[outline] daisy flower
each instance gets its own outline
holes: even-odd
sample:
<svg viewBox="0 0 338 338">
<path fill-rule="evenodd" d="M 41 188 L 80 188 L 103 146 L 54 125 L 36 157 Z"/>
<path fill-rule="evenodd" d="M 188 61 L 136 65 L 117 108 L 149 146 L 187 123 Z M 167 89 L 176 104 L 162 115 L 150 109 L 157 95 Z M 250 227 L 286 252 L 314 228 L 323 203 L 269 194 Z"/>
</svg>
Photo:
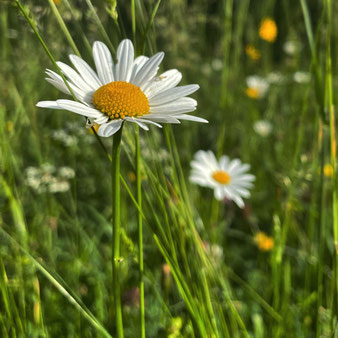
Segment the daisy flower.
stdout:
<svg viewBox="0 0 338 338">
<path fill-rule="evenodd" d="M 182 86 L 177 86 L 183 76 L 178 70 L 174 69 L 165 72 L 159 76 L 156 76 L 161 62 L 164 56 L 162 51 L 149 58 L 145 56 L 134 57 L 134 48 L 132 42 L 126 39 L 121 42 L 117 50 L 117 64 L 114 63 L 111 53 L 104 43 L 97 41 L 93 43 L 93 57 L 96 68 L 96 72 L 83 60 L 75 55 L 68 56 L 75 69 L 62 62 L 56 62 L 59 68 L 67 79 L 68 84 L 78 101 L 61 99 L 54 101 L 42 101 L 37 103 L 37 107 L 65 110 L 87 117 L 90 126 L 99 124 L 98 135 L 108 137 L 117 132 L 125 121 L 136 123 L 143 129 L 147 130 L 149 124 L 161 127 L 160 123 L 180 123 L 180 120 L 188 120 L 208 123 L 205 119 L 186 114 L 195 110 L 197 105 L 197 101 L 187 96 L 199 89 L 197 84 Z M 71 94 L 61 76 L 47 68 L 46 72 L 47 76 L 46 80 L 64 93 Z"/>
<path fill-rule="evenodd" d="M 263 78 L 259 76 L 254 75 L 252 76 L 248 76 L 246 79 L 247 88 L 246 91 L 246 95 L 251 98 L 255 99 L 259 99 L 264 97 L 269 88 L 269 83 Z"/>
<path fill-rule="evenodd" d="M 247 198 L 251 195 L 248 189 L 252 187 L 255 177 L 252 175 L 247 173 L 250 168 L 249 164 L 242 164 L 239 159 L 230 160 L 227 156 L 222 156 L 218 162 L 212 151 L 204 151 L 200 150 L 195 154 L 194 159 L 191 163 L 192 170 L 190 176 L 190 181 L 197 184 L 206 187 L 214 188 L 214 195 L 217 200 L 222 200 L 226 198 L 234 201 L 240 208 L 244 207 L 243 197 Z"/>
</svg>

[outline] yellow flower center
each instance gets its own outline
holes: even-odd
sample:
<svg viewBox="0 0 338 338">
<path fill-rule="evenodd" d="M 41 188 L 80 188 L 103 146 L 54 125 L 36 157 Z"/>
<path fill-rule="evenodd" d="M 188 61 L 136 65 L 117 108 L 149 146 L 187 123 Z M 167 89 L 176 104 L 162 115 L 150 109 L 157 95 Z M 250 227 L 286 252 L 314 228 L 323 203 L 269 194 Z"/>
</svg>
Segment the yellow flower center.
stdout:
<svg viewBox="0 0 338 338">
<path fill-rule="evenodd" d="M 255 88 L 250 87 L 246 89 L 246 95 L 251 98 L 255 99 L 259 98 L 260 92 L 259 94 L 259 90 Z"/>
<path fill-rule="evenodd" d="M 229 183 L 231 179 L 229 174 L 227 172 L 220 170 L 219 171 L 215 171 L 212 175 L 212 178 L 217 182 L 221 184 L 225 185 Z"/>
<path fill-rule="evenodd" d="M 114 81 L 100 87 L 94 94 L 92 102 L 97 109 L 109 116 L 110 119 L 117 119 L 124 118 L 127 116 L 131 117 L 140 116 L 147 114 L 149 114 L 149 103 L 147 98 L 140 88 L 130 83 L 119 81 Z"/>
</svg>

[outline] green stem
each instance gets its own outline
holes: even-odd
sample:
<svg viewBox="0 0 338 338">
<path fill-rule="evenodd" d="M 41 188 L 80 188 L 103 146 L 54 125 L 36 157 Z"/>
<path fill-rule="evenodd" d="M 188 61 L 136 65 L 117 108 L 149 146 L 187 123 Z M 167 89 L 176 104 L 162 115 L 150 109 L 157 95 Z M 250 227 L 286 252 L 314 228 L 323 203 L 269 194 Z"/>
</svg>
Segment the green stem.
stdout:
<svg viewBox="0 0 338 338">
<path fill-rule="evenodd" d="M 123 338 L 122 308 L 121 307 L 120 282 L 120 150 L 122 131 L 122 126 L 119 131 L 115 133 L 113 137 L 112 156 L 112 211 L 113 215 L 112 219 L 113 235 L 113 240 L 112 251 L 113 257 L 112 261 L 113 275 L 113 286 L 115 310 L 116 321 L 117 337 Z"/>
<path fill-rule="evenodd" d="M 138 214 L 138 234 L 139 256 L 139 275 L 140 281 L 139 279 L 140 302 L 140 337 L 145 338 L 145 314 L 144 293 L 144 283 L 143 276 L 144 272 L 143 255 L 143 234 L 142 223 L 143 219 L 141 211 Z M 139 128 L 137 125 L 136 132 L 135 142 L 136 148 L 136 174 L 137 196 L 137 201 L 140 208 L 142 211 L 142 202 L 141 179 L 141 164 L 140 153 L 139 132 Z"/>
</svg>

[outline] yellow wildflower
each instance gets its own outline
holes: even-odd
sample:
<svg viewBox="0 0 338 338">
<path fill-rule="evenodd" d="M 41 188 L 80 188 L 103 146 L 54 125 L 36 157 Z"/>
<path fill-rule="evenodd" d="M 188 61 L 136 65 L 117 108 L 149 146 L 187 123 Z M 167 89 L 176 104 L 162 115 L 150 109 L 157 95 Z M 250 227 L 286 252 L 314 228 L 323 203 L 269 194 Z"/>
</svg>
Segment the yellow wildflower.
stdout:
<svg viewBox="0 0 338 338">
<path fill-rule="evenodd" d="M 253 60 L 256 61 L 260 59 L 261 55 L 260 51 L 252 45 L 247 45 L 245 49 L 246 54 Z"/>
<path fill-rule="evenodd" d="M 265 234 L 266 233 L 259 231 L 261 232 L 257 232 L 254 237 L 254 241 L 257 246 L 259 250 L 264 251 L 270 251 L 274 246 L 274 240 L 270 237 Z"/>
<path fill-rule="evenodd" d="M 332 165 L 328 163 L 328 165 L 327 163 L 324 167 L 324 175 L 327 177 L 332 177 L 334 172 Z"/>
<path fill-rule="evenodd" d="M 277 26 L 274 20 L 270 18 L 266 18 L 261 21 L 259 32 L 259 35 L 261 38 L 262 39 L 271 43 L 272 43 L 276 40 L 277 34 Z"/>
</svg>

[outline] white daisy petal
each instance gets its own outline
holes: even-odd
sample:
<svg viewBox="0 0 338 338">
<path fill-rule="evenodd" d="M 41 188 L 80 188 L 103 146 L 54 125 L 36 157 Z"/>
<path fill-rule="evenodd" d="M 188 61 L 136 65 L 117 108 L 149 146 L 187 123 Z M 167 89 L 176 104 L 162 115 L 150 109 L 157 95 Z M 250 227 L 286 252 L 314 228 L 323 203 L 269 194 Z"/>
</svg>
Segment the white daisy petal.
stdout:
<svg viewBox="0 0 338 338">
<path fill-rule="evenodd" d="M 135 77 L 139 71 L 143 66 L 149 59 L 148 57 L 141 55 L 136 58 L 133 63 L 133 66 L 129 82 L 133 83 L 133 81 Z"/>
<path fill-rule="evenodd" d="M 56 62 L 58 66 L 61 70 L 64 75 L 75 85 L 84 91 L 92 91 L 93 89 L 93 87 L 86 83 L 80 75 L 72 68 L 66 64 L 63 63 L 58 61 L 59 62 Z"/>
<path fill-rule="evenodd" d="M 233 199 L 233 200 L 237 205 L 240 208 L 244 208 L 245 205 L 243 200 L 240 196 L 236 195 L 234 195 L 232 199 Z"/>
<path fill-rule="evenodd" d="M 137 118 L 125 117 L 125 120 L 129 121 L 132 120 L 134 120 L 130 122 L 134 122 L 135 120 L 146 124 L 151 124 L 156 126 L 160 128 L 162 128 L 162 126 L 154 121 L 153 122 L 150 118 L 149 120 L 142 118 Z"/>
<path fill-rule="evenodd" d="M 194 111 L 196 108 L 196 104 L 197 104 L 195 100 L 191 98 L 181 98 L 177 100 L 166 104 L 155 106 L 150 106 L 150 113 L 165 113 L 169 115 L 169 113 L 172 114 L 180 114 Z"/>
<path fill-rule="evenodd" d="M 227 171 L 228 166 L 230 162 L 230 161 L 229 157 L 228 157 L 224 155 L 220 157 L 219 164 L 221 169 Z"/>
<path fill-rule="evenodd" d="M 150 129 L 145 125 L 145 124 L 140 121 L 141 119 L 138 118 L 126 117 L 125 116 L 124 120 L 134 123 L 135 123 L 141 127 L 143 129 L 147 131 Z"/>
<path fill-rule="evenodd" d="M 63 109 L 73 112 L 77 114 L 92 118 L 98 118 L 102 116 L 102 113 L 95 109 L 89 107 L 81 103 L 69 100 L 56 100 L 57 104 Z"/>
<path fill-rule="evenodd" d="M 100 80 L 96 74 L 93 70 L 86 62 L 76 55 L 70 55 L 69 57 L 75 68 L 76 68 L 83 79 L 91 88 L 95 90 L 102 86 L 102 84 Z"/>
<path fill-rule="evenodd" d="M 214 193 L 215 198 L 220 201 L 224 199 L 225 198 L 224 191 L 220 188 L 215 188 Z"/>
<path fill-rule="evenodd" d="M 142 89 L 148 82 L 149 81 L 157 74 L 159 66 L 164 56 L 164 52 L 159 52 L 150 58 L 143 66 L 138 72 L 134 79 L 132 83 L 136 86 L 140 87 Z"/>
<path fill-rule="evenodd" d="M 207 120 L 202 118 L 190 115 L 184 114 L 180 114 L 182 115 L 176 115 L 178 116 L 175 115 L 176 118 L 181 120 L 185 120 L 198 122 L 203 123 L 210 123 Z"/>
<path fill-rule="evenodd" d="M 144 88 L 144 91 L 147 96 L 149 100 L 154 96 L 166 90 L 174 87 L 178 85 L 182 78 L 182 74 L 177 70 L 173 69 L 163 73 L 158 77 L 154 78 L 149 84 L 148 86 Z"/>
<path fill-rule="evenodd" d="M 69 90 L 61 76 L 51 71 L 46 71 L 46 72 L 50 77 L 51 78 L 46 78 L 47 83 L 48 82 L 61 91 L 69 95 L 72 95 Z M 77 99 L 81 100 L 81 101 L 85 100 L 90 93 L 86 92 L 85 92 L 76 86 L 69 82 L 68 83 L 69 87 L 70 87 Z"/>
<path fill-rule="evenodd" d="M 106 123 L 107 123 L 107 122 L 109 119 L 107 116 L 103 115 L 102 116 L 94 120 L 95 123 L 99 125 Z"/>
<path fill-rule="evenodd" d="M 106 84 L 111 82 L 114 81 L 114 77 L 113 72 L 114 65 L 113 61 L 112 56 L 107 46 L 103 43 L 99 41 L 95 41 L 93 47 L 93 56 L 99 79 L 101 80 L 102 84 Z"/>
<path fill-rule="evenodd" d="M 37 103 L 36 106 L 42 108 L 59 109 L 64 109 L 62 108 L 58 105 L 56 101 L 41 101 Z"/>
<path fill-rule="evenodd" d="M 66 94 L 71 95 L 71 92 L 70 94 L 69 90 L 66 86 L 64 82 L 63 83 L 53 79 L 49 78 L 45 78 L 46 81 L 51 84 L 56 88 L 60 90 L 62 92 Z"/>
<path fill-rule="evenodd" d="M 227 171 L 231 174 L 237 170 L 241 165 L 241 164 L 240 160 L 236 159 L 235 159 L 231 161 L 229 165 Z"/>
<path fill-rule="evenodd" d="M 98 135 L 103 137 L 107 137 L 111 136 L 117 132 L 121 127 L 123 122 L 123 120 L 119 119 L 121 120 L 114 120 L 110 122 L 104 124 L 99 127 L 98 131 Z"/>
<path fill-rule="evenodd" d="M 149 114 L 142 116 L 142 119 L 148 119 L 161 123 L 167 123 L 176 124 L 180 124 L 180 121 L 175 117 L 169 115 L 159 114 Z"/>
<path fill-rule="evenodd" d="M 132 69 L 132 67 L 134 59 L 134 49 L 133 45 L 131 41 L 127 39 L 125 39 L 119 44 L 117 52 L 117 59 L 118 61 L 114 70 L 115 74 L 115 81 L 124 81 L 129 82 L 130 77 Z"/>
<path fill-rule="evenodd" d="M 150 99 L 149 98 L 149 102 L 150 106 L 153 106 L 165 104 L 176 100 L 185 96 L 189 95 L 193 93 L 199 89 L 199 85 L 186 85 L 188 86 L 175 87 L 161 92 Z"/>
</svg>

